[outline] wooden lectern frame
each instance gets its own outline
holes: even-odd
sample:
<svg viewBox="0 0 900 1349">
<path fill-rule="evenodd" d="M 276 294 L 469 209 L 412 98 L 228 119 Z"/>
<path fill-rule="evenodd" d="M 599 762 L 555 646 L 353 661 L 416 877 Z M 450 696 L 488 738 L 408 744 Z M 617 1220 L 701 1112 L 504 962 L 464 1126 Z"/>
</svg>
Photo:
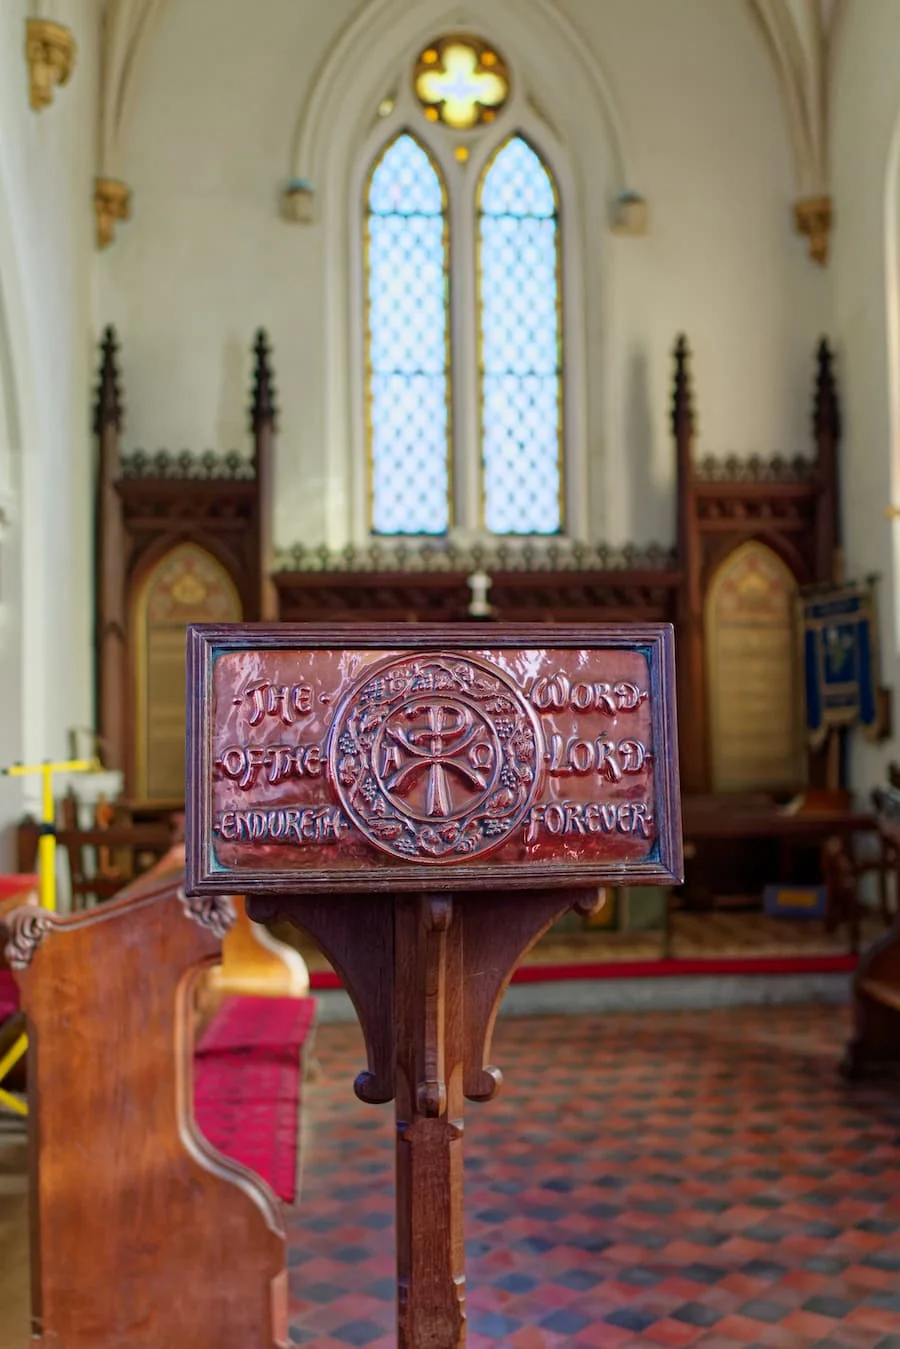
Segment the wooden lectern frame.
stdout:
<svg viewBox="0 0 900 1349">
<path fill-rule="evenodd" d="M 488 1101 L 503 1079 L 489 1061 L 493 1029 L 505 989 L 526 950 L 568 909 L 595 910 L 601 883 L 680 881 L 682 867 L 672 629 L 666 625 L 575 628 L 416 626 L 405 628 L 195 627 L 188 630 L 188 756 L 187 891 L 213 907 L 230 892 L 247 893 L 248 914 L 257 921 L 287 919 L 315 939 L 340 976 L 360 1018 L 368 1061 L 354 1088 L 364 1103 L 395 1101 L 398 1324 L 399 1349 L 462 1349 L 466 1342 L 462 1149 L 464 1100 Z"/>
<path fill-rule="evenodd" d="M 654 767 L 654 806 L 657 818 L 655 848 L 645 857 L 626 866 L 630 885 L 668 883 L 681 868 L 681 826 L 674 702 L 674 645 L 671 625 L 569 627 L 546 629 L 538 625 L 494 626 L 478 629 L 468 625 L 415 625 L 386 632 L 382 626 L 335 629 L 300 625 L 192 625 L 188 630 L 188 755 L 187 788 L 188 885 L 192 894 L 222 893 L 223 872 L 212 857 L 214 752 L 213 747 L 214 668 L 222 656 L 247 654 L 252 639 L 252 652 L 288 655 L 293 652 L 346 653 L 449 653 L 547 651 L 578 654 L 599 638 L 605 653 L 639 653 L 646 658 Z M 605 859 L 588 861 L 569 856 L 523 870 L 519 862 L 499 863 L 486 867 L 470 860 L 457 865 L 423 866 L 406 859 L 399 865 L 387 865 L 376 852 L 363 867 L 340 873 L 327 866 L 304 865 L 301 877 L 295 868 L 275 866 L 270 859 L 261 867 L 243 866 L 236 873 L 240 893 L 296 894 L 301 879 L 303 892 L 417 893 L 435 887 L 439 869 L 441 890 L 463 891 L 489 885 L 516 889 L 622 883 L 626 878 L 626 869 Z M 598 686 L 577 678 L 573 674 L 571 696 L 585 701 Z M 544 700 L 559 701 L 560 689 L 553 679 L 545 681 Z"/>
</svg>

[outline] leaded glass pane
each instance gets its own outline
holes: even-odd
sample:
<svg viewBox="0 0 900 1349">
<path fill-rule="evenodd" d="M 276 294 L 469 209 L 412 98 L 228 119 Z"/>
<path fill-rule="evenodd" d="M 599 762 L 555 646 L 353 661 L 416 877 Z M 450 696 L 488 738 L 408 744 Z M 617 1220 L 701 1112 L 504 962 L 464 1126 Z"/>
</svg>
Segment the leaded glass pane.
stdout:
<svg viewBox="0 0 900 1349">
<path fill-rule="evenodd" d="M 376 164 L 370 179 L 367 215 L 367 372 L 373 531 L 388 534 L 444 533 L 450 524 L 448 377 L 448 255 L 444 186 L 430 157 L 414 138 L 405 133 L 392 142 Z"/>
<path fill-rule="evenodd" d="M 415 91 L 429 120 L 443 122 L 455 130 L 467 130 L 480 123 L 493 121 L 509 96 L 509 75 L 505 63 L 497 52 L 479 39 L 468 37 L 445 37 L 428 46 L 419 57 L 414 78 Z"/>
<path fill-rule="evenodd" d="M 553 181 L 538 155 L 521 137 L 514 137 L 499 150 L 484 179 L 479 202 L 479 314 L 481 345 L 481 408 L 484 521 L 489 532 L 504 534 L 550 534 L 562 529 L 560 312 L 558 207 Z"/>
</svg>

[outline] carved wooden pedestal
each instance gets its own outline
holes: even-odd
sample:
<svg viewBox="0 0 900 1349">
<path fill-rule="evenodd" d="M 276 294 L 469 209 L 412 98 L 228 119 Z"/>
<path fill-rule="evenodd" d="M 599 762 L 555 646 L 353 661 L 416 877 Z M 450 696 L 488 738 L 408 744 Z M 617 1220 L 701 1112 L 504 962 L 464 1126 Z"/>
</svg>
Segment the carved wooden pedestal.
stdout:
<svg viewBox="0 0 900 1349">
<path fill-rule="evenodd" d="M 284 917 L 314 938 L 339 973 L 356 1008 L 365 1037 L 368 1065 L 354 1083 L 358 1098 L 371 1104 L 395 1100 L 398 1327 L 399 1349 L 462 1349 L 466 1342 L 463 1206 L 463 1100 L 488 1101 L 497 1093 L 503 1077 L 489 1062 L 492 1034 L 502 996 L 521 957 L 546 929 L 573 905 L 587 913 L 597 908 L 597 890 L 569 893 L 554 891 L 360 896 L 253 898 L 248 909 L 257 922 Z"/>
<path fill-rule="evenodd" d="M 396 1104 L 399 1346 L 403 1349 L 461 1349 L 466 1340 L 462 1168 L 463 1100 L 489 1101 L 501 1077 L 487 1062 L 499 1002 L 520 957 L 571 906 L 592 909 L 600 885 L 680 880 L 682 863 L 674 720 L 672 631 L 668 627 L 555 629 L 551 646 L 542 627 L 367 629 L 331 629 L 195 627 L 188 632 L 188 893 L 198 897 L 243 892 L 255 920 L 285 918 L 307 931 L 329 957 L 353 1000 L 364 1032 L 369 1065 L 355 1083 L 361 1101 Z"/>
</svg>

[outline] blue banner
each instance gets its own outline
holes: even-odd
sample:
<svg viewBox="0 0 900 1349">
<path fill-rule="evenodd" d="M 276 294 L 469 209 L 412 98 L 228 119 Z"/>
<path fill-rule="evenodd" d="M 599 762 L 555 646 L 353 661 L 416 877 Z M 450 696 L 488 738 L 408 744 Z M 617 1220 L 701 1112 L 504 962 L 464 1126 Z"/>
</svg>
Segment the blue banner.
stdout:
<svg viewBox="0 0 900 1349">
<path fill-rule="evenodd" d="M 879 728 L 879 704 L 877 686 L 877 649 L 874 616 L 874 601 L 871 591 L 856 587 L 843 587 L 804 595 L 801 600 L 804 661 L 804 678 L 808 734 L 813 747 L 819 746 L 833 727 L 859 727 L 875 735 Z"/>
</svg>

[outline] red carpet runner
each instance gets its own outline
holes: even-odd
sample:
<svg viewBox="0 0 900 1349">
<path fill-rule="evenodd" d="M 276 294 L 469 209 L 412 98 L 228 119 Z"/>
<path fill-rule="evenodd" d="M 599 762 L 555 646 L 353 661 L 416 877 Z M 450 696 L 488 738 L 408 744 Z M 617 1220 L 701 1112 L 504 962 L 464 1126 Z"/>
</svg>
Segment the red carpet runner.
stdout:
<svg viewBox="0 0 900 1349">
<path fill-rule="evenodd" d="M 194 1077 L 195 1115 L 199 1129 L 216 1149 L 260 1175 L 280 1198 L 290 1205 L 296 1197 L 300 1097 L 302 1080 L 301 1050 L 313 1027 L 316 1005 L 314 998 L 235 997 L 227 999 L 197 1046 Z"/>
</svg>

